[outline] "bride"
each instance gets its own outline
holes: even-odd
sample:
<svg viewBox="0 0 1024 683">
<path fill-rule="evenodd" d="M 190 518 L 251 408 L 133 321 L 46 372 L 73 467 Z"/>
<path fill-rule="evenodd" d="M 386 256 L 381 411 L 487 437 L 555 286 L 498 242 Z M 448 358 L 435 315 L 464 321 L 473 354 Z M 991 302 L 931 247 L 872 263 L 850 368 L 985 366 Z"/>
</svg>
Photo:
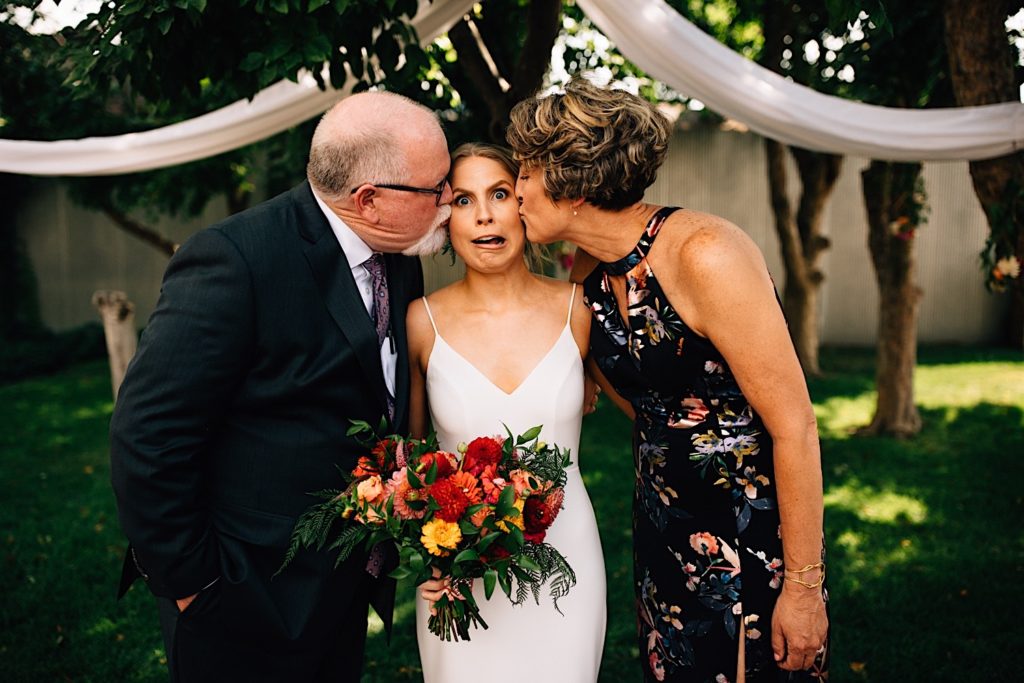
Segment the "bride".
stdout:
<svg viewBox="0 0 1024 683">
<path fill-rule="evenodd" d="M 559 603 L 562 615 L 546 600 L 513 606 L 499 590 L 488 602 L 479 581 L 472 589 L 489 630 L 472 630 L 470 642 L 443 642 L 427 630 L 431 600 L 440 597 L 444 583 L 430 580 L 421 587 L 422 600 L 417 600 L 417 635 L 425 683 L 468 683 L 485 677 L 490 681 L 548 681 L 592 683 L 597 679 L 605 632 L 606 615 L 604 562 L 595 517 L 579 471 L 578 449 L 584 398 L 583 357 L 587 354 L 590 316 L 575 285 L 533 274 L 523 259 L 527 244 L 514 193 L 518 167 L 503 147 L 469 143 L 453 152 L 451 178 L 454 196 L 449 228 L 453 248 L 466 264 L 465 278 L 410 305 L 407 322 L 412 376 L 410 426 L 413 436 L 425 436 L 430 418 L 442 448 L 455 453 L 458 444 L 483 435 L 505 435 L 503 424 L 515 435 L 542 424 L 541 440 L 571 449 L 573 462 L 567 473 L 564 507 L 545 538 L 563 553 L 577 575 L 577 585 Z"/>
</svg>

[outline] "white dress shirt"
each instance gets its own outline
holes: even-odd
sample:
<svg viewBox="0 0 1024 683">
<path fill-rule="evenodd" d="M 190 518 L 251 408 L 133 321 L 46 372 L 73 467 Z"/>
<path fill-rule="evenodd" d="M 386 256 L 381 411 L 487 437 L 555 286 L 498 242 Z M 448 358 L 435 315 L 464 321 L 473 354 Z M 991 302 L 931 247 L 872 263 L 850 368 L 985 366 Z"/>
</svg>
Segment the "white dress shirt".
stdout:
<svg viewBox="0 0 1024 683">
<path fill-rule="evenodd" d="M 372 318 L 373 292 L 371 274 L 361 265 L 375 253 L 365 242 L 330 209 L 314 191 L 314 197 L 327 220 L 345 256 L 367 312 Z M 395 375 L 397 363 L 397 352 L 392 352 L 392 345 L 386 338 L 379 349 L 385 382 L 390 395 L 395 397 Z"/>
</svg>

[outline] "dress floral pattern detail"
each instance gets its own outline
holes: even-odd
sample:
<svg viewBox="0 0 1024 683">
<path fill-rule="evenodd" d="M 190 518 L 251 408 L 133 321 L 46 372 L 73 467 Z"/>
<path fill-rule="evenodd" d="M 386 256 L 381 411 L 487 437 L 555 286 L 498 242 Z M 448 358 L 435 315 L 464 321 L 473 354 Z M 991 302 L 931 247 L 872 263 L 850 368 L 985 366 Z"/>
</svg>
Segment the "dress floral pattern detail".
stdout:
<svg viewBox="0 0 1024 683">
<path fill-rule="evenodd" d="M 724 358 L 709 340 L 693 332 L 668 302 L 646 257 L 673 208 L 662 208 L 650 219 L 635 249 L 617 262 L 600 264 L 584 283 L 585 299 L 595 320 L 591 333 L 592 354 L 604 375 L 637 412 L 634 428 L 634 572 L 641 657 L 645 681 L 721 682 L 735 680 L 740 623 L 744 625 L 747 682 L 828 680 L 827 667 L 822 657 L 809 671 L 789 673 L 775 667 L 770 644 L 772 610 L 782 585 L 783 567 L 771 442 L 760 418 L 746 400 Z M 612 287 L 613 277 L 625 278 L 625 320 Z"/>
</svg>

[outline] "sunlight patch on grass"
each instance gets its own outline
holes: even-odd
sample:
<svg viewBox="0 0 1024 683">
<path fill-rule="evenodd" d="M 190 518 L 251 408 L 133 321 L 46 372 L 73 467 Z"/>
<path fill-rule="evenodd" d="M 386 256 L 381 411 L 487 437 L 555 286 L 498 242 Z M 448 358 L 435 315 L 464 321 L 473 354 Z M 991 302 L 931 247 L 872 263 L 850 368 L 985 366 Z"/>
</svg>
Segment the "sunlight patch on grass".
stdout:
<svg viewBox="0 0 1024 683">
<path fill-rule="evenodd" d="M 862 535 L 851 530 L 846 530 L 839 535 L 835 540 L 834 543 L 850 552 L 857 551 L 863 543 L 863 539 Z"/>
<path fill-rule="evenodd" d="M 115 631 L 117 627 L 115 623 L 110 619 L 106 617 L 103 617 L 85 631 L 86 635 L 93 636 L 108 634 Z"/>
<path fill-rule="evenodd" d="M 852 481 L 840 486 L 829 489 L 824 498 L 826 509 L 834 508 L 851 512 L 863 521 L 876 523 L 893 524 L 904 522 L 914 524 L 922 524 L 928 517 L 928 508 L 921 500 L 902 494 L 890 491 L 878 491 Z"/>
<path fill-rule="evenodd" d="M 75 419 L 86 420 L 104 417 L 108 417 L 112 415 L 113 407 L 113 402 L 106 402 L 87 407 L 82 407 L 74 411 L 72 415 Z"/>
<path fill-rule="evenodd" d="M 397 602 L 394 609 L 394 615 L 393 622 L 396 629 L 407 620 L 415 620 L 415 600 L 408 600 L 403 602 Z M 371 609 L 369 613 L 367 622 L 368 636 L 378 635 L 384 633 L 384 626 L 383 622 L 377 614 Z"/>
<path fill-rule="evenodd" d="M 836 540 L 837 545 L 843 546 L 845 553 L 843 561 L 844 582 L 848 583 L 852 591 L 858 589 L 862 583 L 884 576 L 893 571 L 900 571 L 899 567 L 913 563 L 919 559 L 920 551 L 910 538 L 897 539 L 893 538 L 886 538 L 886 547 L 868 543 L 862 536 L 854 532 L 843 532 Z"/>
<path fill-rule="evenodd" d="M 920 366 L 915 371 L 916 402 L 924 407 L 969 407 L 982 403 L 1022 405 L 1021 387 L 1024 387 L 1024 364 L 984 362 Z"/>
<path fill-rule="evenodd" d="M 869 423 L 874 409 L 875 392 L 865 392 L 856 396 L 847 396 L 833 397 L 815 404 L 814 409 L 817 419 L 821 436 L 836 439 L 844 439 L 849 438 L 854 430 Z"/>
</svg>

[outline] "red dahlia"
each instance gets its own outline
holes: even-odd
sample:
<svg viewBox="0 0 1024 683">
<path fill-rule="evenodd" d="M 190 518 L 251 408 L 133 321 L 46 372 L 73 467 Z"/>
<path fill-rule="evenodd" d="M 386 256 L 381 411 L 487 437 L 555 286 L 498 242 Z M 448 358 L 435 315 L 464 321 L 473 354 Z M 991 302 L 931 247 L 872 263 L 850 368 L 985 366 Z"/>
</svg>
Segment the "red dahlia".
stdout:
<svg viewBox="0 0 1024 683">
<path fill-rule="evenodd" d="M 467 447 L 463 464 L 463 469 L 477 476 L 489 465 L 497 464 L 501 460 L 502 452 L 502 444 L 494 438 L 488 437 L 480 437 L 471 441 Z"/>
<path fill-rule="evenodd" d="M 446 477 L 450 475 L 455 471 L 456 462 L 453 455 L 442 451 L 435 452 L 427 453 L 420 457 L 416 470 L 420 473 L 427 473 L 436 461 L 437 464 L 437 477 Z"/>
<path fill-rule="evenodd" d="M 495 543 L 488 549 L 487 553 L 482 556 L 483 560 L 488 563 L 507 558 L 511 556 L 511 553 L 503 547 Z"/>
<path fill-rule="evenodd" d="M 536 533 L 544 531 L 551 525 L 554 520 L 554 515 L 549 507 L 543 499 L 539 496 L 531 496 L 526 500 L 523 512 L 525 531 L 529 533 Z"/>
<path fill-rule="evenodd" d="M 543 543 L 546 536 L 546 531 L 541 531 L 537 532 L 524 532 L 524 539 L 529 542 L 537 544 Z"/>
<path fill-rule="evenodd" d="M 447 522 L 457 522 L 470 504 L 470 500 L 460 487 L 448 479 L 438 479 L 430 488 L 430 495 L 440 507 L 436 515 Z"/>
</svg>

